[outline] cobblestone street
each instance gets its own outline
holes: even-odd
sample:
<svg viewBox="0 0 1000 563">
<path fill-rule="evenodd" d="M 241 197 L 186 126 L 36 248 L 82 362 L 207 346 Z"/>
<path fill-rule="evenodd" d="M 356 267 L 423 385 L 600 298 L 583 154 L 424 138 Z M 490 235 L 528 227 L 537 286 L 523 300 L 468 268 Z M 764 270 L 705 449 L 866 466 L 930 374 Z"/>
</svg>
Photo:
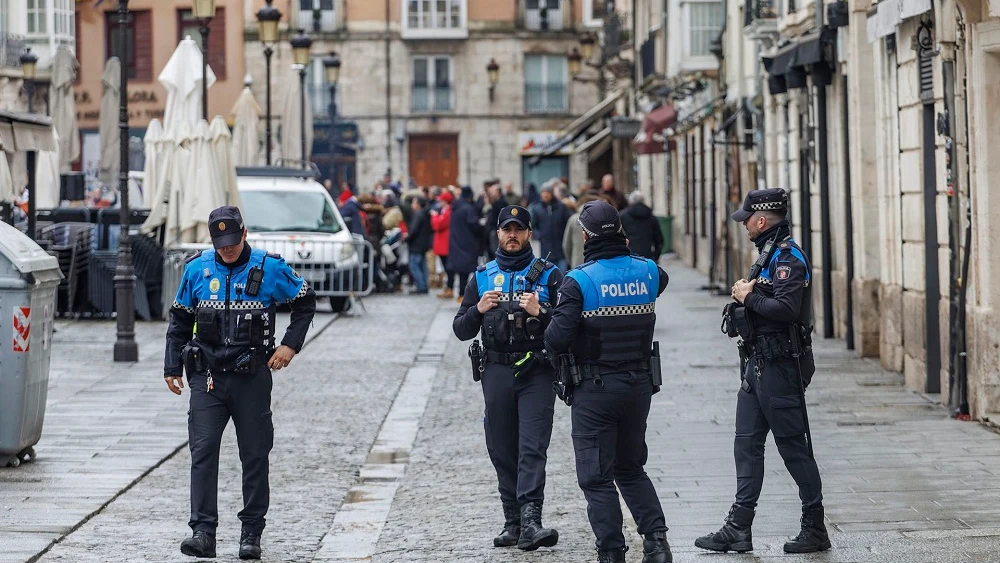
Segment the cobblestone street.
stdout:
<svg viewBox="0 0 1000 563">
<path fill-rule="evenodd" d="M 424 296 L 375 296 L 365 300 L 366 313 L 355 316 L 317 315 L 308 345 L 288 369 L 275 373 L 273 408 L 276 437 L 271 459 L 271 507 L 263 542 L 265 561 L 481 562 L 583 562 L 596 560 L 583 497 L 576 483 L 568 409 L 559 402 L 549 456 L 544 523 L 560 531 L 559 545 L 531 553 L 490 547 L 502 521 L 495 478 L 483 437 L 483 397 L 469 372 L 466 346 L 451 335 L 450 321 L 457 304 Z M 951 421 L 933 397 L 905 391 L 901 376 L 882 371 L 876 362 L 856 359 L 839 340 L 816 341 L 817 374 L 807 396 L 817 456 L 824 479 L 828 526 L 835 549 L 812 556 L 783 555 L 782 543 L 797 532 L 799 511 L 796 489 L 770 441 L 764 492 L 754 526 L 755 553 L 725 557 L 725 561 L 922 562 L 994 561 L 1000 526 L 1000 437 L 977 423 Z M 46 425 L 35 463 L 0 471 L 0 561 L 185 561 L 177 546 L 188 532 L 189 464 L 186 427 L 187 393 L 177 399 L 160 379 L 164 323 L 139 323 L 140 363 L 116 366 L 109 360 L 114 323 L 57 322 Z M 739 386 L 735 346 L 719 333 L 719 312 L 725 300 L 698 289 L 705 279 L 674 260 L 663 262 L 672 279 L 657 308 L 665 385 L 653 401 L 647 437 L 650 473 L 663 503 L 676 562 L 718 560 L 693 548 L 693 539 L 720 526 L 736 489 L 732 457 L 735 393 Z M 230 426 L 224 439 L 220 477 L 219 560 L 235 560 L 239 537 L 240 471 L 234 430 Z M 629 562 L 641 560 L 641 545 L 631 523 Z"/>
</svg>

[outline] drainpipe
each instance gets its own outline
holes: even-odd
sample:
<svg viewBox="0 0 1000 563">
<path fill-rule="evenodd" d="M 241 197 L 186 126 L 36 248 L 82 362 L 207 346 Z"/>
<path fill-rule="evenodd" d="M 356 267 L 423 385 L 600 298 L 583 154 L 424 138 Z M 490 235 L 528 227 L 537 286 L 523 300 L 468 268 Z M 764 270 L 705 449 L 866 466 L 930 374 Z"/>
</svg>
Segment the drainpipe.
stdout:
<svg viewBox="0 0 1000 563">
<path fill-rule="evenodd" d="M 959 391 L 959 395 L 957 418 L 968 420 L 970 416 L 968 393 L 966 306 L 968 286 L 968 275 L 971 247 L 971 173 L 969 150 L 968 79 L 967 67 L 963 75 L 962 89 L 963 94 L 965 153 L 965 168 L 967 191 L 966 198 L 966 221 L 964 237 L 964 247 L 961 274 L 962 281 L 959 295 L 958 316 L 958 359 L 957 374 Z"/>
<path fill-rule="evenodd" d="M 813 72 L 813 82 L 816 93 L 817 130 L 817 144 L 820 191 L 820 210 L 822 229 L 821 233 L 822 265 L 822 292 L 824 323 L 824 338 L 834 338 L 834 327 L 832 293 L 832 227 L 830 217 L 829 176 L 828 149 L 827 76 L 817 77 L 817 73 Z M 824 26 L 823 8 L 824 4 L 823 0 L 816 0 L 815 17 L 815 29 L 820 32 Z"/>
<path fill-rule="evenodd" d="M 850 152 L 849 108 L 848 76 L 842 76 L 843 122 L 844 194 L 845 216 L 845 235 L 852 238 L 847 239 L 845 260 L 846 266 L 846 310 L 845 314 L 846 326 L 846 349 L 855 350 L 854 319 L 853 311 L 854 301 L 853 287 L 854 273 L 853 224 L 853 216 L 851 192 L 852 186 Z"/>
<path fill-rule="evenodd" d="M 385 62 L 386 84 L 385 112 L 386 126 L 386 144 L 387 172 L 392 180 L 392 115 L 391 92 L 392 81 L 391 62 L 391 44 L 392 36 L 391 31 L 390 10 L 391 0 L 385 0 Z M 402 18 L 399 24 L 402 25 Z M 401 18 L 405 16 L 401 13 Z"/>
</svg>

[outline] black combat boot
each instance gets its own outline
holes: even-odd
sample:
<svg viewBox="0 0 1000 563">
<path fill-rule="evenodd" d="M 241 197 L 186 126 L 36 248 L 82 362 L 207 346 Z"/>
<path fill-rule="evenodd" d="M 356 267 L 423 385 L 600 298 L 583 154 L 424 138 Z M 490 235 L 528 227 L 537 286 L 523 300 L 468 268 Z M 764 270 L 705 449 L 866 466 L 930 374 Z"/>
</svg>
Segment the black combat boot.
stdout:
<svg viewBox="0 0 1000 563">
<path fill-rule="evenodd" d="M 598 556 L 598 563 L 626 563 L 625 553 L 628 551 L 627 547 L 608 550 L 597 550 Z"/>
<path fill-rule="evenodd" d="M 541 522 L 542 502 L 531 502 L 521 506 L 521 526 L 520 535 L 517 546 L 520 550 L 533 551 L 541 547 L 554 547 L 558 541 L 558 533 L 555 529 L 544 529 Z"/>
<path fill-rule="evenodd" d="M 180 548 L 181 552 L 185 555 L 201 558 L 216 558 L 216 542 L 215 535 L 205 531 L 195 531 L 193 536 L 182 541 Z"/>
<path fill-rule="evenodd" d="M 241 535 L 239 554 L 239 558 L 243 560 L 260 560 L 262 551 L 260 545 L 261 536 L 260 533 L 244 531 Z"/>
<path fill-rule="evenodd" d="M 751 528 L 754 516 L 754 509 L 734 504 L 731 508 L 724 525 L 719 531 L 699 538 L 695 541 L 695 546 L 699 548 L 719 552 L 735 551 L 739 553 L 744 553 L 753 550 Z"/>
<path fill-rule="evenodd" d="M 518 544 L 521 531 L 521 518 L 519 509 L 516 503 L 510 502 L 503 502 L 503 511 L 505 519 L 505 523 L 502 531 L 493 541 L 494 547 L 512 547 Z"/>
<path fill-rule="evenodd" d="M 808 553 L 825 551 L 831 548 L 831 544 L 824 521 L 824 509 L 821 505 L 813 508 L 803 508 L 800 533 L 795 538 L 784 544 L 784 552 L 789 553 Z"/>
<path fill-rule="evenodd" d="M 643 547 L 644 551 L 644 556 L 641 563 L 673 563 L 672 555 L 665 531 L 661 531 L 644 535 Z"/>
</svg>

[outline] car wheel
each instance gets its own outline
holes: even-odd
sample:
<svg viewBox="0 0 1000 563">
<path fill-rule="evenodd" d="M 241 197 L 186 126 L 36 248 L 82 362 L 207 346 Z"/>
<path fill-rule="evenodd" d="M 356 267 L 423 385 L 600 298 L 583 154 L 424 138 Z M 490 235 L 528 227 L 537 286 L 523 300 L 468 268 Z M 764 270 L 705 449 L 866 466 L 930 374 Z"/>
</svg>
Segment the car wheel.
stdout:
<svg viewBox="0 0 1000 563">
<path fill-rule="evenodd" d="M 349 297 L 329 297 L 330 305 L 332 312 L 337 313 L 343 313 L 348 311 L 351 307 L 351 303 Z"/>
</svg>

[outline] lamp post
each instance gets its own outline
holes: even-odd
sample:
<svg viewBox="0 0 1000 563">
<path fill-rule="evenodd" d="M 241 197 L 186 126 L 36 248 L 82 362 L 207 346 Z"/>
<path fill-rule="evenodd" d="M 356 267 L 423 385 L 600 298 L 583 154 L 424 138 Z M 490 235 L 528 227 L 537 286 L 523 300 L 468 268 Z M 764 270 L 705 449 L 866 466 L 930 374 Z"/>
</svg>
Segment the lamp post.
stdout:
<svg viewBox="0 0 1000 563">
<path fill-rule="evenodd" d="M 264 54 L 266 62 L 266 118 L 265 122 L 266 138 L 266 166 L 272 166 L 272 122 L 271 99 L 271 58 L 273 54 L 272 45 L 277 42 L 279 33 L 279 22 L 281 18 L 281 12 L 272 6 L 272 0 L 266 0 L 266 4 L 256 13 L 259 27 L 259 38 L 264 47 Z"/>
<path fill-rule="evenodd" d="M 208 106 L 207 63 L 209 43 L 210 23 L 216 12 L 215 0 L 194 0 L 192 7 L 193 17 L 199 20 L 202 43 L 202 101 L 203 119 L 208 120 Z"/>
<path fill-rule="evenodd" d="M 120 212 L 120 231 L 118 257 L 118 262 L 114 278 L 116 297 L 117 325 L 117 337 L 114 347 L 113 357 L 115 362 L 136 362 L 138 358 L 138 348 L 134 333 L 135 313 L 134 297 L 135 277 L 132 262 L 130 235 L 130 216 L 128 182 L 129 167 L 128 162 L 128 49 L 122 48 L 120 53 L 121 61 L 120 113 L 119 117 L 120 139 L 120 151 L 119 194 L 121 203 Z M 123 47 L 127 44 L 128 22 L 128 0 L 119 0 L 118 8 L 120 37 L 120 43 Z"/>
<path fill-rule="evenodd" d="M 580 39 L 579 44 L 579 48 L 573 47 L 567 55 L 569 72 L 573 80 L 584 83 L 593 83 L 598 85 L 600 99 L 604 99 L 605 93 L 604 70 L 605 60 L 602 53 L 601 63 L 595 63 L 590 60 L 594 55 L 597 44 L 597 39 L 592 33 L 584 33 Z M 580 72 L 584 63 L 588 66 L 597 70 L 598 77 L 593 78 L 580 76 Z"/>
<path fill-rule="evenodd" d="M 305 82 L 307 67 L 309 63 L 310 51 L 312 40 L 305 34 L 305 30 L 300 28 L 295 36 L 291 38 L 290 42 L 292 47 L 294 63 L 299 66 L 300 84 L 300 94 L 301 112 L 300 116 L 301 140 L 301 158 L 304 167 L 307 160 L 306 141 L 306 130 L 305 117 L 306 109 Z"/>
<path fill-rule="evenodd" d="M 337 106 L 336 101 L 337 83 L 339 79 L 341 63 L 340 57 L 336 52 L 332 51 L 328 57 L 324 58 L 323 63 L 327 81 L 330 85 L 330 106 L 329 110 L 331 123 L 330 128 L 331 150 L 333 158 L 333 181 L 336 186 L 339 180 L 337 173 L 336 150 L 337 135 L 336 130 Z"/>
<path fill-rule="evenodd" d="M 36 183 L 37 155 L 36 151 L 27 151 L 26 160 L 28 176 L 28 203 L 27 236 L 35 241 L 36 235 L 36 209 L 37 195 Z M 28 48 L 20 57 L 20 61 L 27 95 L 28 113 L 33 113 L 34 82 L 36 75 L 38 57 Z"/>
<path fill-rule="evenodd" d="M 498 82 L 500 67 L 495 60 L 496 59 L 491 58 L 486 68 L 489 82 L 489 97 L 491 104 L 494 100 L 495 96 L 495 89 Z"/>
</svg>

